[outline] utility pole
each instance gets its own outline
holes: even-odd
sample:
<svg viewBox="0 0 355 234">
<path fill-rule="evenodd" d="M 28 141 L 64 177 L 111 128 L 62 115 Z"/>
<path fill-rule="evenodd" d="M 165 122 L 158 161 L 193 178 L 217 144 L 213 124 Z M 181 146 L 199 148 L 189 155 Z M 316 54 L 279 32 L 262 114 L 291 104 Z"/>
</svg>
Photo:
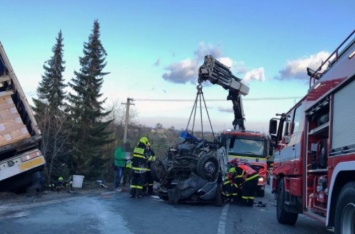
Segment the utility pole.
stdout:
<svg viewBox="0 0 355 234">
<path fill-rule="evenodd" d="M 131 98 L 127 98 L 127 102 L 125 103 L 120 103 L 126 105 L 125 123 L 124 130 L 124 137 L 123 141 L 124 145 L 125 157 L 128 163 L 131 159 L 130 154 L 130 147 L 128 142 L 127 144 L 127 135 L 129 120 L 129 111 L 130 105 L 135 105 L 131 102 L 133 102 L 133 99 Z M 130 170 L 127 170 L 129 169 L 125 167 L 124 173 L 122 177 L 121 182 L 122 183 L 125 185 L 129 185 L 130 183 Z"/>
<path fill-rule="evenodd" d="M 127 102 L 126 103 L 122 103 L 120 104 L 125 104 L 126 106 L 125 124 L 124 129 L 124 136 L 123 143 L 126 144 L 127 142 L 127 133 L 128 129 L 129 117 L 129 111 L 130 105 L 135 105 L 131 102 L 133 102 L 133 98 L 127 98 Z"/>
</svg>

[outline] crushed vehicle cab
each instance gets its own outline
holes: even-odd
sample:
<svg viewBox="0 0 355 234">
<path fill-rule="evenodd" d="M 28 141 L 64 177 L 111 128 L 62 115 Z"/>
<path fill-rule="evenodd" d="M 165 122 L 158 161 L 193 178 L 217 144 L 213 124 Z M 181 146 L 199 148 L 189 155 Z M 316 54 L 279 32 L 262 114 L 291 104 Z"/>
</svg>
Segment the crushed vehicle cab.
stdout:
<svg viewBox="0 0 355 234">
<path fill-rule="evenodd" d="M 155 181 L 161 183 L 157 193 L 161 199 L 175 204 L 182 201 L 213 201 L 218 205 L 222 204 L 221 190 L 220 188 L 227 166 L 227 158 L 225 148 L 221 146 L 219 142 L 213 142 L 197 138 L 185 131 L 180 134 L 182 142 L 169 149 L 165 158 L 155 161 L 151 167 L 151 173 Z"/>
</svg>

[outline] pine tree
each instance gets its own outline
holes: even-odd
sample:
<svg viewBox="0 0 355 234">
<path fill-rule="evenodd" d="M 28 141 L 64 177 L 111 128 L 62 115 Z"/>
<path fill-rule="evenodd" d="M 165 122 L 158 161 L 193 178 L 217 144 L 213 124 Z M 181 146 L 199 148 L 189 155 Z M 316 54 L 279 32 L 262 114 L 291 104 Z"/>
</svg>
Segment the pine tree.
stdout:
<svg viewBox="0 0 355 234">
<path fill-rule="evenodd" d="M 62 110 L 64 105 L 65 94 L 64 90 L 66 86 L 64 82 L 63 73 L 65 70 L 63 56 L 63 40 L 62 33 L 60 30 L 56 39 L 56 44 L 52 47 L 53 56 L 43 65 L 44 73 L 37 89 L 37 93 L 38 99 L 33 98 L 35 115 L 42 133 L 42 141 L 41 148 L 47 162 L 45 170 L 47 179 L 50 179 L 53 169 L 54 171 L 64 163 L 63 157 L 66 151 L 65 147 L 68 137 L 65 125 L 66 115 Z"/>
<path fill-rule="evenodd" d="M 102 151 L 105 145 L 111 142 L 110 137 L 111 133 L 107 130 L 107 126 L 110 124 L 111 120 L 106 120 L 111 111 L 104 111 L 103 105 L 106 99 L 102 100 L 102 93 L 100 92 L 104 80 L 103 79 L 108 73 L 103 71 L 106 65 L 105 59 L 107 54 L 100 40 L 100 26 L 98 21 L 96 20 L 88 42 L 84 43 L 83 56 L 79 58 L 81 67 L 79 72 L 74 72 L 75 76 L 68 85 L 73 89 L 74 93 L 69 93 L 68 99 L 70 104 L 69 110 L 71 123 L 71 133 L 73 147 L 71 152 L 74 163 L 73 167 L 75 173 L 83 174 L 88 177 L 94 177 L 101 173 L 101 166 L 104 165 Z"/>
</svg>

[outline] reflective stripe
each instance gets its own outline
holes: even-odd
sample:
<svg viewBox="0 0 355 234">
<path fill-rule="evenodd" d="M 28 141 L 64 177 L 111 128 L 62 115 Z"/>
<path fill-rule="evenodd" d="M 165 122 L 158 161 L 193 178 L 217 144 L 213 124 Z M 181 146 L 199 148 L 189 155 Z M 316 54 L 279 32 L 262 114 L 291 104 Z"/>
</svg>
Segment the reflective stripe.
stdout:
<svg viewBox="0 0 355 234">
<path fill-rule="evenodd" d="M 134 154 L 133 157 L 141 158 L 145 159 L 145 156 L 140 155 L 136 154 Z"/>
<path fill-rule="evenodd" d="M 257 172 L 256 174 L 249 177 L 247 177 L 245 181 L 248 181 L 253 179 L 259 176 L 259 175 Z"/>
<path fill-rule="evenodd" d="M 136 147 L 135 149 L 134 147 L 134 154 L 139 154 L 143 155 L 144 154 L 144 150 L 146 149 Z"/>
<path fill-rule="evenodd" d="M 242 174 L 235 176 L 235 178 L 240 178 L 244 177 L 244 171 Z"/>
<path fill-rule="evenodd" d="M 133 170 L 142 171 L 147 171 L 147 168 L 136 167 L 132 167 Z"/>
<path fill-rule="evenodd" d="M 148 159 L 148 161 L 156 161 L 156 157 L 154 156 L 150 156 Z"/>
<path fill-rule="evenodd" d="M 254 198 L 254 196 L 242 196 L 242 200 L 243 199 L 249 200 L 247 199 L 253 200 Z"/>
</svg>

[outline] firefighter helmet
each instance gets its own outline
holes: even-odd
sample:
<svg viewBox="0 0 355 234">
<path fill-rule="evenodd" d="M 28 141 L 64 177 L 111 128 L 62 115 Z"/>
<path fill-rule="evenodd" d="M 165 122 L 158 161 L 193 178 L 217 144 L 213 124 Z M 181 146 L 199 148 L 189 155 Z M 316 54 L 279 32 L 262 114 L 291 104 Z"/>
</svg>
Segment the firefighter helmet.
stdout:
<svg viewBox="0 0 355 234">
<path fill-rule="evenodd" d="M 150 144 L 147 137 L 141 137 L 139 142 L 144 144 L 145 146 L 149 146 Z"/>
</svg>

